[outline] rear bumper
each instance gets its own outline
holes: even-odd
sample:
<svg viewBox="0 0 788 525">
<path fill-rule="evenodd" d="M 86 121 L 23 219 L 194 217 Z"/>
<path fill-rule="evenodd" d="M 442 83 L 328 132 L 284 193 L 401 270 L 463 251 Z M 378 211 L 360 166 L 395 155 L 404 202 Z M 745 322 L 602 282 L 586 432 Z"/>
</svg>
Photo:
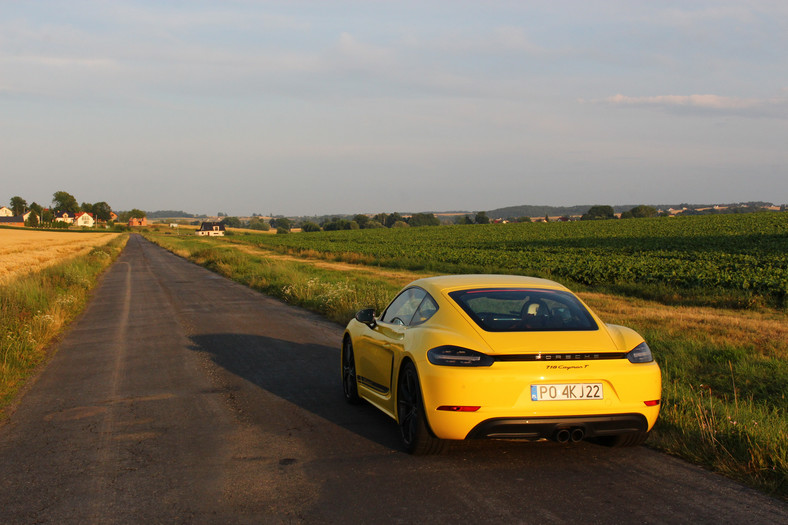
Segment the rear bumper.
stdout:
<svg viewBox="0 0 788 525">
<path fill-rule="evenodd" d="M 642 414 L 630 413 L 626 414 L 580 416 L 548 417 L 512 418 L 493 418 L 483 421 L 475 426 L 467 435 L 465 439 L 481 439 L 485 438 L 498 439 L 554 439 L 561 430 L 573 431 L 579 428 L 584 436 L 590 438 L 616 435 L 631 432 L 646 432 L 649 426 L 648 419 Z"/>
</svg>

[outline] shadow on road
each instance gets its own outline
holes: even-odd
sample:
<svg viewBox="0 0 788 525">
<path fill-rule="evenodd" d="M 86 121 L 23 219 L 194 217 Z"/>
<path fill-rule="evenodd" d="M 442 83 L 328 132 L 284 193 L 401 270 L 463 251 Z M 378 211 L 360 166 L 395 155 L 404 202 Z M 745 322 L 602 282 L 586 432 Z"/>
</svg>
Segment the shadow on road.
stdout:
<svg viewBox="0 0 788 525">
<path fill-rule="evenodd" d="M 214 362 L 228 371 L 297 406 L 392 450 L 401 450 L 398 429 L 394 421 L 370 405 L 352 406 L 345 402 L 341 386 L 339 349 L 323 345 L 297 343 L 256 335 L 220 333 L 190 336 L 194 344 L 190 349 L 209 355 Z"/>
<path fill-rule="evenodd" d="M 270 393 L 343 428 L 393 451 L 402 451 L 398 427 L 393 420 L 369 404 L 355 406 L 345 403 L 341 385 L 339 348 L 316 344 L 307 344 L 257 335 L 224 333 L 189 336 L 193 344 L 189 349 L 207 354 L 219 366 Z M 586 442 L 562 445 L 557 443 L 493 440 L 467 440 L 453 443 L 450 449 L 467 459 L 475 457 L 489 461 L 494 458 L 511 460 L 515 457 L 539 462 L 546 461 L 556 464 L 571 464 L 578 457 L 589 453 L 598 456 L 626 456 L 632 454 L 633 450 L 613 450 Z"/>
</svg>

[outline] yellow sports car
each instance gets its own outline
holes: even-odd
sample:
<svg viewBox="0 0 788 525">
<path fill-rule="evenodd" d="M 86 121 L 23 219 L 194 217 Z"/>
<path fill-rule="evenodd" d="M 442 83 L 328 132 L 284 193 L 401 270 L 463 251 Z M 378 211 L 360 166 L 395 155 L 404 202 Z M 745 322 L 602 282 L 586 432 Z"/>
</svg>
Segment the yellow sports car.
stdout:
<svg viewBox="0 0 788 525">
<path fill-rule="evenodd" d="M 366 400 L 399 422 L 404 449 L 413 454 L 440 453 L 447 441 L 482 438 L 570 441 L 589 439 L 615 446 L 631 446 L 643 443 L 658 417 L 661 392 L 661 373 L 644 338 L 631 329 L 602 322 L 579 298 L 557 282 L 537 278 L 503 275 L 457 275 L 418 279 L 404 288 L 377 318 L 372 309 L 360 310 L 345 330 L 341 355 L 342 383 L 345 397 L 350 404 Z"/>
</svg>

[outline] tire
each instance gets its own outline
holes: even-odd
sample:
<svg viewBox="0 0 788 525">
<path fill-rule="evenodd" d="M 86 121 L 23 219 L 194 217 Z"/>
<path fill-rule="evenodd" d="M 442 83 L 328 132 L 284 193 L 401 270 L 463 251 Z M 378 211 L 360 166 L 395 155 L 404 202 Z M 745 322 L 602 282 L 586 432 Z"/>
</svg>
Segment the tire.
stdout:
<svg viewBox="0 0 788 525">
<path fill-rule="evenodd" d="M 613 436 L 598 437 L 593 439 L 594 442 L 601 445 L 611 447 L 630 447 L 639 446 L 645 443 L 649 435 L 649 432 L 630 432 Z"/>
<path fill-rule="evenodd" d="M 414 455 L 423 455 L 438 454 L 444 451 L 446 445 L 446 441 L 435 437 L 429 429 L 425 416 L 420 386 L 416 368 L 410 361 L 403 365 L 398 383 L 397 396 L 397 416 L 402 440 L 405 451 Z"/>
<path fill-rule="evenodd" d="M 351 404 L 356 405 L 361 403 L 361 399 L 358 394 L 356 370 L 353 348 L 350 338 L 346 337 L 343 343 L 342 356 L 342 383 L 344 396 L 346 401 Z"/>
</svg>

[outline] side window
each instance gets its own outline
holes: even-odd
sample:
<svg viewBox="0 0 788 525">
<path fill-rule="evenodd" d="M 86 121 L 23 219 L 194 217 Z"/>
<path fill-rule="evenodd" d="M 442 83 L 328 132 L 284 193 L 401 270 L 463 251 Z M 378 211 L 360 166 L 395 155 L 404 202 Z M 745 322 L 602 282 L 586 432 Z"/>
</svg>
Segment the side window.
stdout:
<svg viewBox="0 0 788 525">
<path fill-rule="evenodd" d="M 381 322 L 392 324 L 406 325 L 410 324 L 411 319 L 426 295 L 426 293 L 423 289 L 414 287 L 406 290 L 396 297 L 388 307 L 381 318 Z"/>
<path fill-rule="evenodd" d="M 412 319 L 411 325 L 417 325 L 426 322 L 438 309 L 437 305 L 430 295 L 426 294 Z"/>
</svg>

